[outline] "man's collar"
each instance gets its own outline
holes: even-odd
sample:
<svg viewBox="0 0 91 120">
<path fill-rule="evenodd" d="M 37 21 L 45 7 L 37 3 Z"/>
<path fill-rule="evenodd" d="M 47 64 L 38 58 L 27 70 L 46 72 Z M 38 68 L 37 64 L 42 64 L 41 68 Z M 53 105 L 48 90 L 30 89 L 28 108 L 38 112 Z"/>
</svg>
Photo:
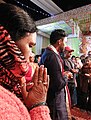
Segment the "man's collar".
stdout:
<svg viewBox="0 0 91 120">
<path fill-rule="evenodd" d="M 55 47 L 53 45 L 49 45 L 48 48 L 49 48 L 55 52 L 57 54 L 59 54 Z"/>
</svg>

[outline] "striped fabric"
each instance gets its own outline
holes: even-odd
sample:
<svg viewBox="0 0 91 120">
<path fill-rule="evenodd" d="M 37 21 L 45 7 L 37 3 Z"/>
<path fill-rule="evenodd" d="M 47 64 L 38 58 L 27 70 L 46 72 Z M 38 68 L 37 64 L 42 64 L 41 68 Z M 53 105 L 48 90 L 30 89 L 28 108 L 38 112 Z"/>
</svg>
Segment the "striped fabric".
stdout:
<svg viewBox="0 0 91 120">
<path fill-rule="evenodd" d="M 23 55 L 20 50 L 15 43 L 11 38 L 7 31 L 5 30 L 3 26 L 0 26 L 0 85 L 1 85 L 7 89 L 14 93 L 19 97 L 22 98 L 21 92 L 19 86 L 19 78 L 23 77 L 23 75 L 24 77 L 28 69 L 28 65 Z"/>
</svg>

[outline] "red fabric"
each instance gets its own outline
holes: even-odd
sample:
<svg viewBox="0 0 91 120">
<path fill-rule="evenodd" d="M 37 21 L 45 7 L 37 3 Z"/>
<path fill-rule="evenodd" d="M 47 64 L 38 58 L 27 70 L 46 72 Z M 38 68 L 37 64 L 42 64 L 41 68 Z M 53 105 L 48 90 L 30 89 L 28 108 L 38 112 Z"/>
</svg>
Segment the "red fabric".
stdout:
<svg viewBox="0 0 91 120">
<path fill-rule="evenodd" d="M 49 110 L 47 106 L 44 106 L 36 107 L 29 112 L 27 110 L 23 103 L 12 93 L 8 91 L 4 88 L 1 86 L 0 87 L 0 120 L 51 120 L 49 113 Z"/>
<path fill-rule="evenodd" d="M 30 66 L 28 71 L 26 75 L 25 74 L 26 83 L 30 82 L 32 78 L 31 74 L 32 72 L 32 67 Z"/>
<path fill-rule="evenodd" d="M 51 120 L 49 113 L 49 110 L 47 106 L 39 106 L 41 107 L 36 107 L 30 111 L 31 119 L 34 120 Z"/>
<path fill-rule="evenodd" d="M 67 94 L 68 94 L 69 106 L 71 109 L 71 99 L 69 89 L 67 85 L 66 86 Z"/>
<path fill-rule="evenodd" d="M 65 49 L 65 51 L 73 52 L 75 51 L 68 46 L 66 46 Z"/>
<path fill-rule="evenodd" d="M 88 112 L 85 110 L 83 110 L 77 107 L 73 107 L 71 110 L 71 112 L 72 116 L 76 119 L 74 120 L 91 120 L 91 111 L 88 111 Z"/>
<path fill-rule="evenodd" d="M 21 101 L 12 93 L 8 91 L 2 87 L 0 85 L 0 120 L 31 120 L 29 114 L 27 110 Z"/>
<path fill-rule="evenodd" d="M 23 99 L 22 96 L 19 84 L 20 83 L 19 78 L 24 77 L 28 70 L 29 66 L 29 65 L 25 59 L 22 53 L 18 47 L 15 43 L 11 38 L 9 34 L 2 25 L 1 27 L 0 25 L 0 85 L 1 85 L 15 94 L 22 100 Z"/>
</svg>

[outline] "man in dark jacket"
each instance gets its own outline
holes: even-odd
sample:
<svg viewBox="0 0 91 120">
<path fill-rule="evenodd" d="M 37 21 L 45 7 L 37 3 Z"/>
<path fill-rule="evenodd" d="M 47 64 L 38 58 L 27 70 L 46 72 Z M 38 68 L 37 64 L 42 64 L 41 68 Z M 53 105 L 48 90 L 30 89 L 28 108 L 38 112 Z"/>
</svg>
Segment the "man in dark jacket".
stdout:
<svg viewBox="0 0 91 120">
<path fill-rule="evenodd" d="M 51 33 L 50 38 L 50 44 L 52 44 L 48 46 L 43 53 L 41 57 L 40 64 L 44 64 L 45 67 L 47 67 L 48 73 L 50 77 L 50 81 L 48 93 L 47 99 L 47 103 L 50 110 L 50 115 L 51 113 L 52 120 L 68 120 L 68 116 L 67 111 L 65 100 L 65 88 L 64 90 L 66 83 L 66 82 L 63 77 L 63 67 L 62 60 L 59 54 L 60 51 L 63 50 L 64 46 L 64 40 L 66 37 L 65 31 L 61 29 L 56 29 L 58 30 L 55 30 Z"/>
</svg>

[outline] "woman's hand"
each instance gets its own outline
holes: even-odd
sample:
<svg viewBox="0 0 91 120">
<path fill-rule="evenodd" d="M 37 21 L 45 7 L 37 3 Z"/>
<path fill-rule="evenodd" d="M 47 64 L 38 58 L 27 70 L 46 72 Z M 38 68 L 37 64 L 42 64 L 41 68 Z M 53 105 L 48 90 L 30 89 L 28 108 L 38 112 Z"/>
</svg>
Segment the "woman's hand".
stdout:
<svg viewBox="0 0 91 120">
<path fill-rule="evenodd" d="M 33 76 L 32 81 L 33 85 L 31 88 L 31 85 L 29 89 L 29 86 L 26 92 L 26 94 L 23 94 L 24 100 L 27 107 L 29 108 L 33 105 L 37 103 L 44 102 L 46 102 L 47 93 L 49 85 L 49 81 L 47 73 L 47 68 L 44 68 L 44 66 L 42 64 L 39 68 L 37 67 Z"/>
</svg>

